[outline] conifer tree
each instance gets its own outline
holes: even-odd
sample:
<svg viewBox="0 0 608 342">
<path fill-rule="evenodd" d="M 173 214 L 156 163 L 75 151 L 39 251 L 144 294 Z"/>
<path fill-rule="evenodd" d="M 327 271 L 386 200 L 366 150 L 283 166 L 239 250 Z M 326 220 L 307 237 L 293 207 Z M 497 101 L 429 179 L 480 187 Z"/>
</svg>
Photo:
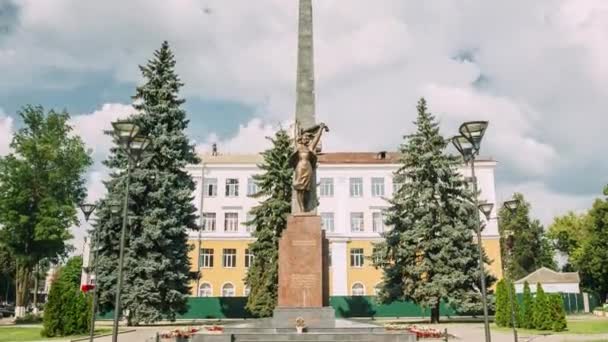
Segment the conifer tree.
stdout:
<svg viewBox="0 0 608 342">
<path fill-rule="evenodd" d="M 551 314 L 550 304 L 548 299 L 540 283 L 537 283 L 537 287 L 536 294 L 534 302 L 533 317 L 533 321 L 534 329 L 543 330 L 548 330 L 552 329 Z"/>
<path fill-rule="evenodd" d="M 551 322 L 551 330 L 558 332 L 566 330 L 567 324 L 563 300 L 560 294 L 551 294 L 549 297 L 550 308 L 551 312 L 550 320 Z"/>
<path fill-rule="evenodd" d="M 522 303 L 520 310 L 520 317 L 521 327 L 527 329 L 533 329 L 534 327 L 533 315 L 534 309 L 534 299 L 531 293 L 529 284 L 526 280 L 524 283 Z"/>
<path fill-rule="evenodd" d="M 504 207 L 499 210 L 499 229 L 503 237 L 502 231 L 512 231 L 514 239 L 510 257 L 502 256 L 502 260 L 506 260 L 505 263 L 506 272 L 510 275 L 512 279 L 519 279 L 529 274 L 542 267 L 547 267 L 552 269 L 556 269 L 556 265 L 553 258 L 554 254 L 554 250 L 549 240 L 544 233 L 544 229 L 539 220 L 530 218 L 530 205 L 520 193 L 516 193 L 513 198 L 518 200 L 520 204 L 517 209 L 513 212 Z M 508 248 L 501 248 L 501 251 L 506 251 Z M 505 241 L 501 240 L 501 244 L 504 246 Z"/>
<path fill-rule="evenodd" d="M 519 313 L 520 311 L 520 307 L 519 303 L 517 299 L 517 294 L 516 294 L 514 282 L 508 281 L 508 285 L 510 288 L 510 293 L 506 294 L 509 299 L 510 297 L 510 301 L 508 309 L 508 317 L 507 326 L 512 328 L 513 324 L 513 320 L 514 318 L 516 327 L 521 327 L 521 321 Z"/>
<path fill-rule="evenodd" d="M 91 307 L 92 303 L 91 298 L 80 291 L 80 279 L 82 267 L 82 257 L 77 256 L 68 260 L 65 266 L 60 268 L 58 278 L 52 283 L 47 302 L 45 306 L 43 320 L 43 329 L 40 334 L 47 337 L 62 336 L 87 333 L 89 329 Z"/>
<path fill-rule="evenodd" d="M 496 300 L 495 321 L 496 325 L 500 327 L 504 327 L 508 325 L 509 321 L 509 317 L 508 298 L 505 280 L 501 278 L 497 283 L 495 294 L 496 296 Z"/>
<path fill-rule="evenodd" d="M 190 282 L 197 275 L 192 272 L 188 252 L 187 229 L 198 229 L 196 222 L 196 209 L 193 203 L 194 182 L 184 168 L 189 164 L 197 164 L 199 160 L 185 133 L 188 123 L 186 113 L 180 106 L 185 102 L 177 95 L 183 84 L 175 72 L 175 58 L 166 41 L 147 64 L 140 67 L 145 83 L 137 88 L 133 106 L 138 112 L 131 118 L 141 126 L 141 132 L 151 138 L 151 145 L 137 166 L 132 168 L 129 195 L 129 220 L 124 263 L 124 286 L 122 292 L 123 313 L 128 309 L 128 324 L 149 323 L 163 319 L 174 320 L 177 314 L 187 311 L 187 298 L 190 293 Z M 96 227 L 100 247 L 97 266 L 100 307 L 103 311 L 113 309 L 117 273 L 119 248 L 118 244 L 123 216 L 112 214 L 109 205 L 122 202 L 124 196 L 126 159 L 125 152 L 115 146 L 105 164 L 114 171 L 109 181 L 105 183 L 108 193 L 100 203 L 97 212 L 98 219 Z"/>
<path fill-rule="evenodd" d="M 473 193 L 467 189 L 464 179 L 457 169 L 461 162 L 460 158 L 445 153 L 448 141 L 441 136 L 436 119 L 427 110 L 426 101 L 420 98 L 417 107 L 416 133 L 407 136 L 399 149 L 401 166 L 394 174 L 394 181 L 402 185 L 390 201 L 390 206 L 387 210 L 386 224 L 394 227 L 384 234 L 384 241 L 378 244 L 373 258 L 376 266 L 383 269 L 383 280 L 380 286 L 379 299 L 384 302 L 399 300 L 411 300 L 422 306 L 431 308 L 431 322 L 439 322 L 439 307 L 442 300 L 460 308 L 464 304 L 480 303 L 478 251 L 473 238 L 478 212 L 473 203 Z"/>
<path fill-rule="evenodd" d="M 277 302 L 278 294 L 278 245 L 282 230 L 287 226 L 287 216 L 291 210 L 292 186 L 293 171 L 289 164 L 289 158 L 293 151 L 290 139 L 286 131 L 280 129 L 273 138 L 268 138 L 272 143 L 272 147 L 262 153 L 263 159 L 262 163 L 258 166 L 263 173 L 253 177 L 259 191 L 254 197 L 263 199 L 260 204 L 251 209 L 252 220 L 246 223 L 255 229 L 253 235 L 256 239 L 249 247 L 254 256 L 253 264 L 249 267 L 245 281 L 250 290 L 246 307 L 254 316 L 264 317 L 271 316 Z"/>
</svg>

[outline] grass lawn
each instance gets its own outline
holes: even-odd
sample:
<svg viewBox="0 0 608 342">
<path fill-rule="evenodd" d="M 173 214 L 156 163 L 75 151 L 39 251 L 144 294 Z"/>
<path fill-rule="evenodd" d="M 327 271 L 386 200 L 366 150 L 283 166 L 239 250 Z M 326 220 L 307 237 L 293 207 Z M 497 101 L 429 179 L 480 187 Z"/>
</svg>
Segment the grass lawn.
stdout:
<svg viewBox="0 0 608 342">
<path fill-rule="evenodd" d="M 550 331 L 531 330 L 525 329 L 519 329 L 517 330 L 523 334 L 532 334 L 536 335 L 547 334 L 602 334 L 600 333 L 608 334 L 608 320 L 604 319 L 596 319 L 582 320 L 576 319 L 578 320 L 568 320 L 568 329 L 565 331 L 557 333 Z M 501 331 L 510 331 L 513 329 L 509 328 L 497 327 L 494 324 L 492 328 Z"/>
<path fill-rule="evenodd" d="M 45 338 L 41 337 L 40 332 L 43 328 L 35 327 L 2 326 L 0 329 L 0 342 L 21 342 L 25 341 L 62 340 L 67 340 L 80 337 L 89 336 L 87 335 L 69 336 L 53 338 Z M 108 333 L 112 330 L 107 328 L 106 329 L 102 328 L 103 329 L 96 329 L 95 334 L 103 334 Z"/>
</svg>

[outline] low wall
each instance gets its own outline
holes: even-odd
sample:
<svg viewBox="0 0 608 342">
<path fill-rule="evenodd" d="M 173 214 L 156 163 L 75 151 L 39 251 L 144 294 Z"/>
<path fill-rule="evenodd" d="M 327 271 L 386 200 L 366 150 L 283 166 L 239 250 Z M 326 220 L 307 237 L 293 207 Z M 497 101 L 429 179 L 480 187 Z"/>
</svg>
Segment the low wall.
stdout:
<svg viewBox="0 0 608 342">
<path fill-rule="evenodd" d="M 346 318 L 355 317 L 420 317 L 429 318 L 431 309 L 421 307 L 411 302 L 403 301 L 398 301 L 388 304 L 382 304 L 377 302 L 374 296 L 332 296 L 329 304 L 335 309 L 336 317 L 342 317 Z M 247 297 L 191 297 L 188 299 L 189 311 L 182 315 L 178 315 L 177 319 L 220 319 L 243 318 L 254 318 L 245 308 Z M 565 309 L 568 314 L 584 312 L 583 294 L 562 294 Z M 446 304 L 442 303 L 440 310 L 442 316 L 471 316 L 472 313 L 459 312 Z M 109 312 L 99 316 L 99 319 L 113 319 L 113 313 Z M 518 298 L 521 303 L 522 297 L 519 293 Z M 590 301 L 594 300 L 590 294 Z"/>
</svg>

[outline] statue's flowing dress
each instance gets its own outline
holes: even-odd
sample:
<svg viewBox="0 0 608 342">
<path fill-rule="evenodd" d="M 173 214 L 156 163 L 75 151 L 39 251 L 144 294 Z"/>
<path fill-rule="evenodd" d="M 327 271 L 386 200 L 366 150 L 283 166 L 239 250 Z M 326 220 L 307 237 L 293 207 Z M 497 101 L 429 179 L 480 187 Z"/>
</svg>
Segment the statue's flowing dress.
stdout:
<svg viewBox="0 0 608 342">
<path fill-rule="evenodd" d="M 298 191 L 309 191 L 311 187 L 313 168 L 313 166 L 316 162 L 316 155 L 305 145 L 299 144 L 297 150 L 293 153 L 297 160 L 297 164 L 295 166 L 295 177 L 293 185 L 294 189 Z"/>
</svg>

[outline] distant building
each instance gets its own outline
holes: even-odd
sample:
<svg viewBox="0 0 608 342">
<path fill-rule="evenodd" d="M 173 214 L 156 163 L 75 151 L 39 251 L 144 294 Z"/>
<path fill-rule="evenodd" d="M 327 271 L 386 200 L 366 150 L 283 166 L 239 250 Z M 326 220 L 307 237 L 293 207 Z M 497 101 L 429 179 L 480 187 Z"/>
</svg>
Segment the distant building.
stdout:
<svg viewBox="0 0 608 342">
<path fill-rule="evenodd" d="M 532 293 L 536 293 L 536 284 L 540 283 L 545 293 L 580 293 L 580 287 L 579 289 L 580 279 L 578 272 L 557 272 L 545 267 L 543 267 L 514 282 L 516 293 L 523 293 L 524 282 L 528 282 Z"/>
<path fill-rule="evenodd" d="M 389 205 L 386 199 L 391 197 L 398 184 L 393 183 L 393 174 L 399 167 L 397 153 L 344 152 L 346 153 L 320 153 L 317 174 L 319 205 L 317 212 L 321 217 L 330 245 L 330 294 L 339 296 L 350 295 L 374 295 L 382 274 L 369 263 L 374 243 L 381 240 L 381 233 L 388 228 L 383 224 L 383 212 Z M 201 279 L 192 283 L 192 296 L 245 296 L 249 293 L 243 281 L 253 256 L 247 247 L 253 240 L 251 233 L 252 228 L 243 224 L 250 219 L 248 213 L 258 200 L 247 196 L 257 192 L 252 176 L 260 172 L 256 165 L 262 161 L 260 154 L 238 155 L 225 155 L 216 152 L 202 156 L 202 164 L 190 165 L 187 169 L 196 183 L 195 203 L 200 212 L 202 231 L 189 233 L 189 241 L 194 247 L 190 253 L 193 271 L 201 270 Z M 480 200 L 496 203 L 494 176 L 496 162 L 487 158 L 480 158 L 476 163 L 476 173 L 481 194 Z M 490 220 L 482 233 L 483 244 L 492 264 L 487 268 L 499 279 L 502 275 L 498 232 L 496 220 Z M 465 177 L 470 177 L 469 168 L 463 167 L 461 171 Z M 497 217 L 494 210 L 491 217 Z"/>
</svg>

